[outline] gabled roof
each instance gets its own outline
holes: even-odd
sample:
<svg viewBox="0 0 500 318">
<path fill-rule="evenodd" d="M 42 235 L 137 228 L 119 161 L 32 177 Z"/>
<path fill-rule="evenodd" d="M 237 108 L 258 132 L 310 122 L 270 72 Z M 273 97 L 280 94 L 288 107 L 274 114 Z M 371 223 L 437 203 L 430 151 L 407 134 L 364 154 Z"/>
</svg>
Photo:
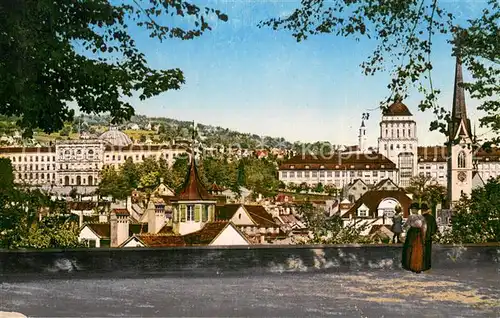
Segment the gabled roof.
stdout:
<svg viewBox="0 0 500 318">
<path fill-rule="evenodd" d="M 208 200 L 213 201 L 217 199 L 210 195 L 203 185 L 199 178 L 194 157 L 192 157 L 190 165 L 184 184 L 183 188 L 177 196 L 176 201 L 199 201 Z"/>
<path fill-rule="evenodd" d="M 382 187 L 385 184 L 389 183 L 397 189 L 399 189 L 399 187 L 395 184 L 393 180 L 389 178 L 387 178 L 380 180 L 373 188 L 373 190 L 383 190 Z"/>
<path fill-rule="evenodd" d="M 377 217 L 377 209 L 380 203 L 385 199 L 392 198 L 398 201 L 401 206 L 403 215 L 403 216 L 407 218 L 410 205 L 412 201 L 408 196 L 406 192 L 402 190 L 393 191 L 391 190 L 379 190 L 377 191 L 373 190 L 367 192 L 359 199 L 356 202 L 342 217 L 347 217 L 351 216 L 356 217 L 358 208 L 364 204 L 369 210 L 369 217 Z"/>
<path fill-rule="evenodd" d="M 183 236 L 172 235 L 145 234 L 141 235 L 134 236 L 139 239 L 145 246 L 150 247 L 181 247 L 186 246 L 186 242 L 184 240 Z"/>
<path fill-rule="evenodd" d="M 234 228 L 238 233 L 242 237 L 248 242 L 246 236 L 239 231 L 236 226 L 234 226 L 231 222 L 225 221 L 218 221 L 214 222 L 209 222 L 205 224 L 201 230 L 191 233 L 184 235 L 184 239 L 187 245 L 208 245 L 212 243 L 226 228 L 230 226 Z"/>
<path fill-rule="evenodd" d="M 217 208 L 217 212 L 216 219 L 229 221 L 234 215 L 240 207 L 243 207 L 244 209 L 257 226 L 266 228 L 273 227 L 279 227 L 273 219 L 272 215 L 267 212 L 263 206 L 259 205 L 228 204 Z"/>
<path fill-rule="evenodd" d="M 108 238 L 110 238 L 110 223 L 90 223 L 82 225 L 82 228 L 87 227 L 95 234 L 101 239 Z"/>
</svg>

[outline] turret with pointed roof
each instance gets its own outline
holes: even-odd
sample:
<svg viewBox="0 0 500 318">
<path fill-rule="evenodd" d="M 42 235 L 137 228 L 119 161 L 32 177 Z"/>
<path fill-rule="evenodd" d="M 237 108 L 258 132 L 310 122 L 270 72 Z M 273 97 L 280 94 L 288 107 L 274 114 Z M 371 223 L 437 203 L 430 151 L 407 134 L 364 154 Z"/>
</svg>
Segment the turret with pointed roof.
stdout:
<svg viewBox="0 0 500 318">
<path fill-rule="evenodd" d="M 172 228 L 174 233 L 184 235 L 201 230 L 207 222 L 213 222 L 215 219 L 215 206 L 218 200 L 207 191 L 199 177 L 196 165 L 196 157 L 194 143 L 195 136 L 193 131 L 192 147 L 191 151 L 189 168 L 182 188 L 177 195 L 175 199 L 170 201 L 173 203 L 173 213 Z"/>
<path fill-rule="evenodd" d="M 178 200 L 187 201 L 191 201 L 216 200 L 213 196 L 209 194 L 207 190 L 203 185 L 200 179 L 198 174 L 196 165 L 196 161 L 192 153 L 191 158 L 190 166 L 182 189 L 179 193 L 177 197 Z"/>
</svg>

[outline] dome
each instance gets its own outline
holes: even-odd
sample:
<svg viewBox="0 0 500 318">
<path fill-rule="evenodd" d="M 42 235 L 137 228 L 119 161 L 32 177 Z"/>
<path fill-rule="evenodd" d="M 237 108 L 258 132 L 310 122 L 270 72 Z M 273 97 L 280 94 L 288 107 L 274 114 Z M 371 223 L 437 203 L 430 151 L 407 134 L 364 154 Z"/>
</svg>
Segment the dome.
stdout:
<svg viewBox="0 0 500 318">
<path fill-rule="evenodd" d="M 384 112 L 384 116 L 412 116 L 412 115 L 407 106 L 400 101 L 397 101 L 388 107 L 388 109 Z"/>
<path fill-rule="evenodd" d="M 115 128 L 110 128 L 110 130 L 106 131 L 98 138 L 105 141 L 114 146 L 122 147 L 131 145 L 132 144 L 132 140 L 124 133 L 120 131 Z"/>
</svg>

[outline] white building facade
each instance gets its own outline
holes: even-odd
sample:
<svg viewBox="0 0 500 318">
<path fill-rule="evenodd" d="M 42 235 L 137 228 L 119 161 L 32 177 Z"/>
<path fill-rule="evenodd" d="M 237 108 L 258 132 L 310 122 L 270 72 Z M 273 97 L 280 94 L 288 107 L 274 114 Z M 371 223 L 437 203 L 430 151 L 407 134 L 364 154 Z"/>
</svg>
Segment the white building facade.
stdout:
<svg viewBox="0 0 500 318">
<path fill-rule="evenodd" d="M 142 162 L 149 157 L 153 157 L 157 159 L 163 158 L 169 165 L 173 165 L 177 157 L 186 154 L 186 148 L 174 145 L 155 145 L 133 144 L 129 137 L 121 131 L 111 130 L 102 135 L 97 139 L 88 139 L 57 141 L 52 146 L 32 147 L 0 147 L 0 157 L 9 158 L 12 163 L 16 183 L 24 183 L 35 186 L 97 186 L 100 180 L 100 173 L 104 167 L 109 166 L 119 167 L 129 159 L 136 163 Z"/>
<path fill-rule="evenodd" d="M 410 183 L 410 179 L 417 174 L 417 152 L 418 148 L 417 127 L 412 115 L 407 106 L 399 100 L 390 106 L 383 114 L 380 124 L 380 131 L 378 141 L 378 151 L 390 160 L 395 163 L 398 170 L 398 177 L 395 181 L 402 187 L 407 187 Z"/>
</svg>

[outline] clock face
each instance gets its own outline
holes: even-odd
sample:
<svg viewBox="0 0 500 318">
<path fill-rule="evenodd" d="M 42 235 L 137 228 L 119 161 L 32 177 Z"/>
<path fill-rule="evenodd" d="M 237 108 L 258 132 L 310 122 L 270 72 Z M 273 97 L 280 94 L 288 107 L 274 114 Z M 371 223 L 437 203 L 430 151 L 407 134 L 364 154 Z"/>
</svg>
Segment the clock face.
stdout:
<svg viewBox="0 0 500 318">
<path fill-rule="evenodd" d="M 459 172 L 458 175 L 458 180 L 462 182 L 464 182 L 465 181 L 467 176 L 466 177 L 466 173 L 462 171 L 463 172 Z"/>
</svg>

